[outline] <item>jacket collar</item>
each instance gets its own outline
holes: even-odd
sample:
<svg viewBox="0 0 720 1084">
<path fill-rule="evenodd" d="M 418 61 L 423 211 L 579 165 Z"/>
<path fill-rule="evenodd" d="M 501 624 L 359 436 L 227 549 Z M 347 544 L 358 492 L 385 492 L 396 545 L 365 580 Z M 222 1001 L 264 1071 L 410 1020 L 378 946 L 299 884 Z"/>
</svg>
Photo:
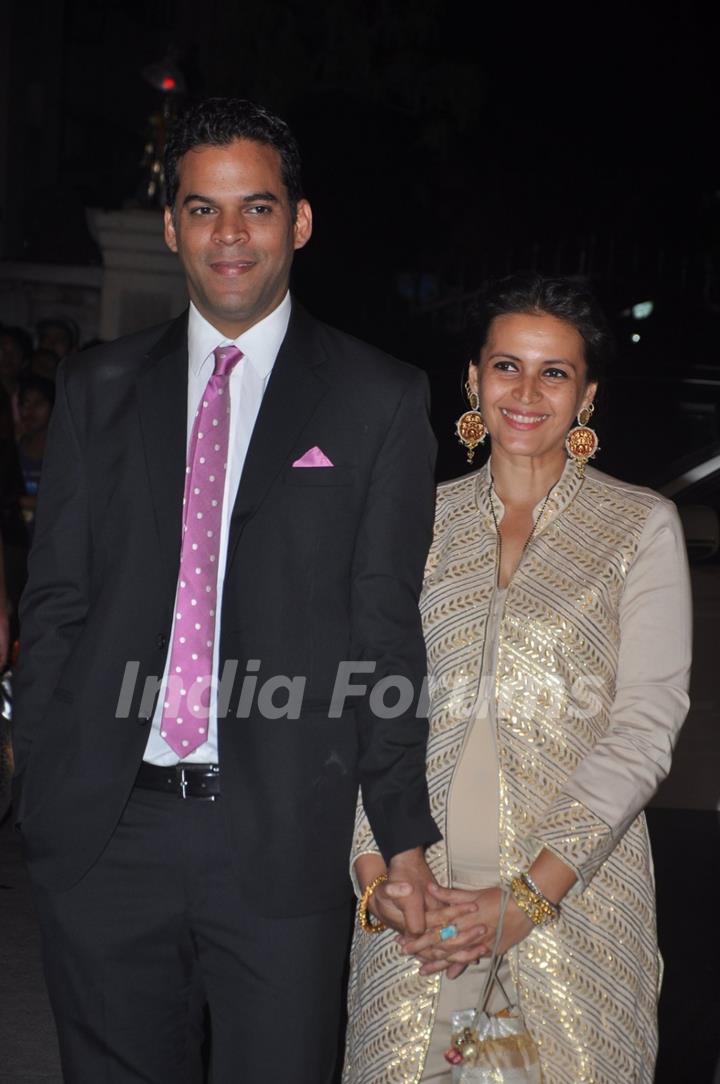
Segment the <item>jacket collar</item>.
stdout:
<svg viewBox="0 0 720 1084">
<path fill-rule="evenodd" d="M 238 540 L 245 525 L 261 504 L 272 483 L 285 465 L 299 435 L 330 386 L 323 374 L 328 364 L 325 349 L 317 330 L 319 324 L 294 300 L 289 325 L 268 383 L 247 454 L 231 519 L 227 563 L 229 570 Z M 155 511 L 156 527 L 171 578 L 176 578 L 179 561 L 187 437 L 188 346 L 187 341 L 188 311 L 170 324 L 148 353 L 146 366 L 138 382 L 137 389 L 143 439 Z"/>
<path fill-rule="evenodd" d="M 583 480 L 579 475 L 572 460 L 568 458 L 561 475 L 546 497 L 543 497 L 533 509 L 533 520 L 536 526 L 534 533 L 535 537 L 542 531 L 570 505 L 580 490 Z M 504 515 L 504 506 L 494 488 L 492 480 L 492 460 L 491 457 L 477 473 L 475 490 L 477 507 L 480 514 L 494 526 L 495 522 L 500 523 Z"/>
<path fill-rule="evenodd" d="M 326 377 L 327 361 L 326 353 L 317 330 L 318 324 L 294 299 L 287 332 L 275 362 L 255 425 L 245 461 L 231 518 L 227 563 L 230 568 L 240 535 L 263 501 L 269 489 L 282 470 L 289 465 L 290 455 L 298 438 L 330 387 Z"/>
</svg>

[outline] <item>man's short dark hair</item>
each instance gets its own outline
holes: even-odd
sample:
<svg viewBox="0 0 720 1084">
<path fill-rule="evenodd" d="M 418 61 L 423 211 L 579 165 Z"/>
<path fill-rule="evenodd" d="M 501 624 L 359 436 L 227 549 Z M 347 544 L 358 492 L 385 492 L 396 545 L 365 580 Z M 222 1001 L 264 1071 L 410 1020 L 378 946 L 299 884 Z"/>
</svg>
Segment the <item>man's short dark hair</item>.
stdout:
<svg viewBox="0 0 720 1084">
<path fill-rule="evenodd" d="M 280 118 L 257 104 L 245 99 L 222 97 L 206 99 L 188 107 L 173 123 L 168 136 L 165 153 L 165 203 L 173 209 L 179 184 L 178 167 L 179 161 L 188 151 L 201 146 L 227 146 L 237 140 L 246 139 L 274 148 L 280 156 L 282 180 L 287 190 L 291 210 L 294 219 L 298 202 L 303 196 L 301 173 L 301 160 L 298 145 L 287 124 Z"/>
</svg>

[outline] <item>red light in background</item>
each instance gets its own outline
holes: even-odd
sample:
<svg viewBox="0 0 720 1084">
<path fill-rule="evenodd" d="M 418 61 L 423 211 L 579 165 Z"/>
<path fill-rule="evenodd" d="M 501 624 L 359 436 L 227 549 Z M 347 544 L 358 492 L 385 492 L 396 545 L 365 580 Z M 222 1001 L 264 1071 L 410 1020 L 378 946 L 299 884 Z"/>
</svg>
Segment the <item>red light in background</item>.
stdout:
<svg viewBox="0 0 720 1084">
<path fill-rule="evenodd" d="M 173 77 L 169 76 L 165 76 L 161 81 L 161 85 L 162 89 L 168 91 L 176 89 L 176 81 Z"/>
</svg>

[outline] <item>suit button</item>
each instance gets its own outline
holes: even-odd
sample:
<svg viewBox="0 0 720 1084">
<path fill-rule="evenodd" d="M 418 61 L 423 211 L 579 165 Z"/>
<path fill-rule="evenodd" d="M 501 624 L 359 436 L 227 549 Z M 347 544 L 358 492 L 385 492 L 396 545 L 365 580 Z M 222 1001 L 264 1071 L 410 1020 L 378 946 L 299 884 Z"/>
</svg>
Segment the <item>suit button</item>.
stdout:
<svg viewBox="0 0 720 1084">
<path fill-rule="evenodd" d="M 148 725 L 150 721 L 149 717 L 139 717 L 138 720 L 138 725 L 142 727 Z"/>
<path fill-rule="evenodd" d="M 162 633 L 157 636 L 156 640 L 156 644 L 158 649 L 162 649 L 166 646 L 167 642 L 166 636 Z"/>
</svg>

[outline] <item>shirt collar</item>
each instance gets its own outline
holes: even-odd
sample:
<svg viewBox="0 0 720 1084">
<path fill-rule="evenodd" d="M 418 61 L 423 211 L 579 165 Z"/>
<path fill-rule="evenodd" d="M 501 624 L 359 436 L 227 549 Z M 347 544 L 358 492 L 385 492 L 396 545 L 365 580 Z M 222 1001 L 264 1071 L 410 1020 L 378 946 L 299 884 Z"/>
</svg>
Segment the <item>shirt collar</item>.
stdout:
<svg viewBox="0 0 720 1084">
<path fill-rule="evenodd" d="M 188 351 L 190 372 L 197 376 L 211 357 L 213 351 L 218 345 L 237 345 L 260 378 L 266 379 L 271 372 L 281 345 L 286 334 L 291 312 L 291 296 L 287 291 L 284 298 L 274 310 L 236 339 L 228 339 L 202 315 L 191 301 L 188 324 Z"/>
</svg>

